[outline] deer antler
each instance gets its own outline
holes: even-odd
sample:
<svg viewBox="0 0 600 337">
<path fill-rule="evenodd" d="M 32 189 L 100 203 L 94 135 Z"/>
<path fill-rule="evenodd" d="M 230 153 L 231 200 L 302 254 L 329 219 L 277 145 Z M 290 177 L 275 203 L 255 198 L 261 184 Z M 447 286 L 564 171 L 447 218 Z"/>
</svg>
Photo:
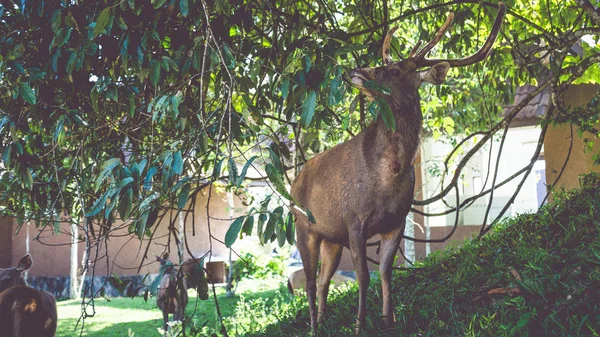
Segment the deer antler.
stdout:
<svg viewBox="0 0 600 337">
<path fill-rule="evenodd" d="M 391 39 L 394 33 L 398 28 L 398 26 L 395 26 L 389 30 L 384 40 L 382 48 L 382 57 L 385 65 L 387 65 L 393 63 L 393 61 L 390 55 L 390 49 Z"/>
<path fill-rule="evenodd" d="M 489 36 L 481 48 L 474 54 L 468 57 L 454 60 L 434 59 L 428 59 L 424 56 L 438 43 L 442 36 L 448 28 L 453 18 L 453 13 L 450 13 L 445 23 L 436 34 L 434 38 L 413 57 L 418 68 L 421 67 L 431 66 L 441 62 L 448 62 L 452 67 L 465 66 L 473 64 L 482 60 L 488 55 L 498 35 L 504 17 L 506 12 L 506 5 L 502 2 L 498 2 L 498 12 Z"/>
<path fill-rule="evenodd" d="M 452 22 L 454 17 L 454 13 L 450 12 L 445 22 L 435 35 L 433 39 L 418 52 L 413 58 L 417 60 L 421 59 L 425 60 L 425 55 L 440 41 L 443 35 L 450 26 Z"/>
</svg>

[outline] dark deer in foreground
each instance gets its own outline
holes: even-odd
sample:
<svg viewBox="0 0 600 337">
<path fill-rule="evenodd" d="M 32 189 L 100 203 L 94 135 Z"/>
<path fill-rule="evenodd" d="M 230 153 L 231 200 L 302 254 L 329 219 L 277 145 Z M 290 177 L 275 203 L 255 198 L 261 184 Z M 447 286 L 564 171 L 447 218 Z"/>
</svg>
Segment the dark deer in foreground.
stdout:
<svg viewBox="0 0 600 337">
<path fill-rule="evenodd" d="M 422 125 L 422 116 L 418 88 L 424 81 L 437 85 L 442 84 L 450 67 L 466 66 L 482 60 L 488 55 L 500 29 L 505 12 L 505 5 L 499 2 L 499 10 L 489 36 L 479 51 L 466 58 L 454 60 L 441 60 L 427 59 L 426 55 L 439 41 L 454 19 L 451 13 L 432 41 L 419 50 L 416 45 L 405 60 L 394 63 L 390 56 L 390 40 L 395 29 L 390 30 L 384 40 L 382 51 L 384 66 L 372 68 L 356 68 L 349 73 L 353 85 L 357 87 L 370 99 L 384 99 L 394 114 L 396 131 L 389 130 L 381 117 L 349 141 L 333 147 L 309 160 L 292 184 L 291 193 L 300 207 L 311 212 L 316 222 L 312 223 L 306 213 L 296 207 L 292 208 L 296 218 L 297 245 L 304 265 L 312 332 L 316 333 L 317 323 L 321 321 L 326 311 L 326 302 L 330 280 L 339 263 L 343 247 L 348 247 L 356 270 L 359 292 L 358 313 L 355 332 L 359 333 L 366 314 L 366 291 L 370 280 L 367 266 L 366 245 L 367 239 L 377 234 L 381 235 L 381 257 L 379 269 L 381 275 L 383 300 L 383 318 L 386 325 L 391 326 L 394 321 L 391 294 L 391 278 L 393 261 L 404 231 L 406 218 L 413 199 L 415 178 L 413 165 L 419 144 Z M 316 275 L 320 253 L 321 259 L 319 282 L 319 307 L 316 311 Z M 365 85 L 367 81 L 375 82 L 376 86 L 387 88 L 390 92 L 384 93 L 371 89 L 373 85 Z"/>
<path fill-rule="evenodd" d="M 27 286 L 23 277 L 22 273 L 30 269 L 32 264 L 32 257 L 28 254 L 23 256 L 16 267 L 12 268 L 0 269 L 0 337 L 51 337 L 55 336 L 57 321 L 56 303 L 54 298 L 51 294 L 34 289 Z"/>
<path fill-rule="evenodd" d="M 164 272 L 157 290 L 157 305 L 162 311 L 164 320 L 163 329 L 166 331 L 168 327 L 167 325 L 169 314 L 173 314 L 173 320 L 178 321 L 182 321 L 184 316 L 184 311 L 187 305 L 188 301 L 187 285 L 182 273 L 180 273 L 173 263 L 168 260 L 168 255 L 163 258 L 158 256 L 157 259 L 160 263 L 162 268 L 164 268 Z"/>
</svg>

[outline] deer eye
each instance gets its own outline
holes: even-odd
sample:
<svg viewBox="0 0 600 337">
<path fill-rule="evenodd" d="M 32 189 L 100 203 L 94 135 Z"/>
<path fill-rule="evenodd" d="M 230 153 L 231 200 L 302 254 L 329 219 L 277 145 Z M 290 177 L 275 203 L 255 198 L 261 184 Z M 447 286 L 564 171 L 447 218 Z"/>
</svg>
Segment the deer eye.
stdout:
<svg viewBox="0 0 600 337">
<path fill-rule="evenodd" d="M 391 70 L 390 73 L 390 74 L 394 76 L 398 76 L 400 74 L 400 70 L 396 68 L 395 68 Z"/>
</svg>

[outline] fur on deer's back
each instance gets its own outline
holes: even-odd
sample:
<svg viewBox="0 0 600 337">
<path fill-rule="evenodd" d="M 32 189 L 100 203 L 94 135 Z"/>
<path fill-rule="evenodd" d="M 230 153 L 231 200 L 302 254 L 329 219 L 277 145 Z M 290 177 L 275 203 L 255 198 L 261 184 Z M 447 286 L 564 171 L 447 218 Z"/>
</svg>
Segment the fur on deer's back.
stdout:
<svg viewBox="0 0 600 337">
<path fill-rule="evenodd" d="M 55 336 L 57 321 L 56 303 L 54 297 L 49 293 L 37 290 L 26 285 L 22 273 L 30 269 L 32 265 L 32 257 L 28 254 L 20 259 L 17 267 L 0 269 L 0 337 L 51 337 Z"/>
<path fill-rule="evenodd" d="M 45 292 L 41 292 L 29 287 L 22 285 L 9 288 L 0 294 L 0 337 L 8 336 L 13 337 L 54 337 L 57 323 L 56 303 L 54 297 L 50 294 Z"/>
<path fill-rule="evenodd" d="M 306 282 L 306 276 L 303 268 L 294 272 L 289 276 L 288 281 L 288 288 L 289 292 L 293 295 L 297 295 L 297 292 L 305 290 Z M 335 288 L 346 282 L 355 282 L 355 279 L 351 277 L 345 276 L 339 273 L 335 273 L 331 279 Z"/>
</svg>

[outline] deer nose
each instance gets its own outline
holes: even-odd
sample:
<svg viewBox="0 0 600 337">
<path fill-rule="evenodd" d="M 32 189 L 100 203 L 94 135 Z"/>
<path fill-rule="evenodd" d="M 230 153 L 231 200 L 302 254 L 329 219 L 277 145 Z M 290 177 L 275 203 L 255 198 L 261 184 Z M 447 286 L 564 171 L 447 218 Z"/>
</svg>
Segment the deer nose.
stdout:
<svg viewBox="0 0 600 337">
<path fill-rule="evenodd" d="M 356 85 L 357 86 L 362 86 L 363 83 L 368 79 L 363 72 L 362 73 L 360 68 L 358 69 L 354 69 L 349 72 L 349 76 L 352 84 Z"/>
</svg>

